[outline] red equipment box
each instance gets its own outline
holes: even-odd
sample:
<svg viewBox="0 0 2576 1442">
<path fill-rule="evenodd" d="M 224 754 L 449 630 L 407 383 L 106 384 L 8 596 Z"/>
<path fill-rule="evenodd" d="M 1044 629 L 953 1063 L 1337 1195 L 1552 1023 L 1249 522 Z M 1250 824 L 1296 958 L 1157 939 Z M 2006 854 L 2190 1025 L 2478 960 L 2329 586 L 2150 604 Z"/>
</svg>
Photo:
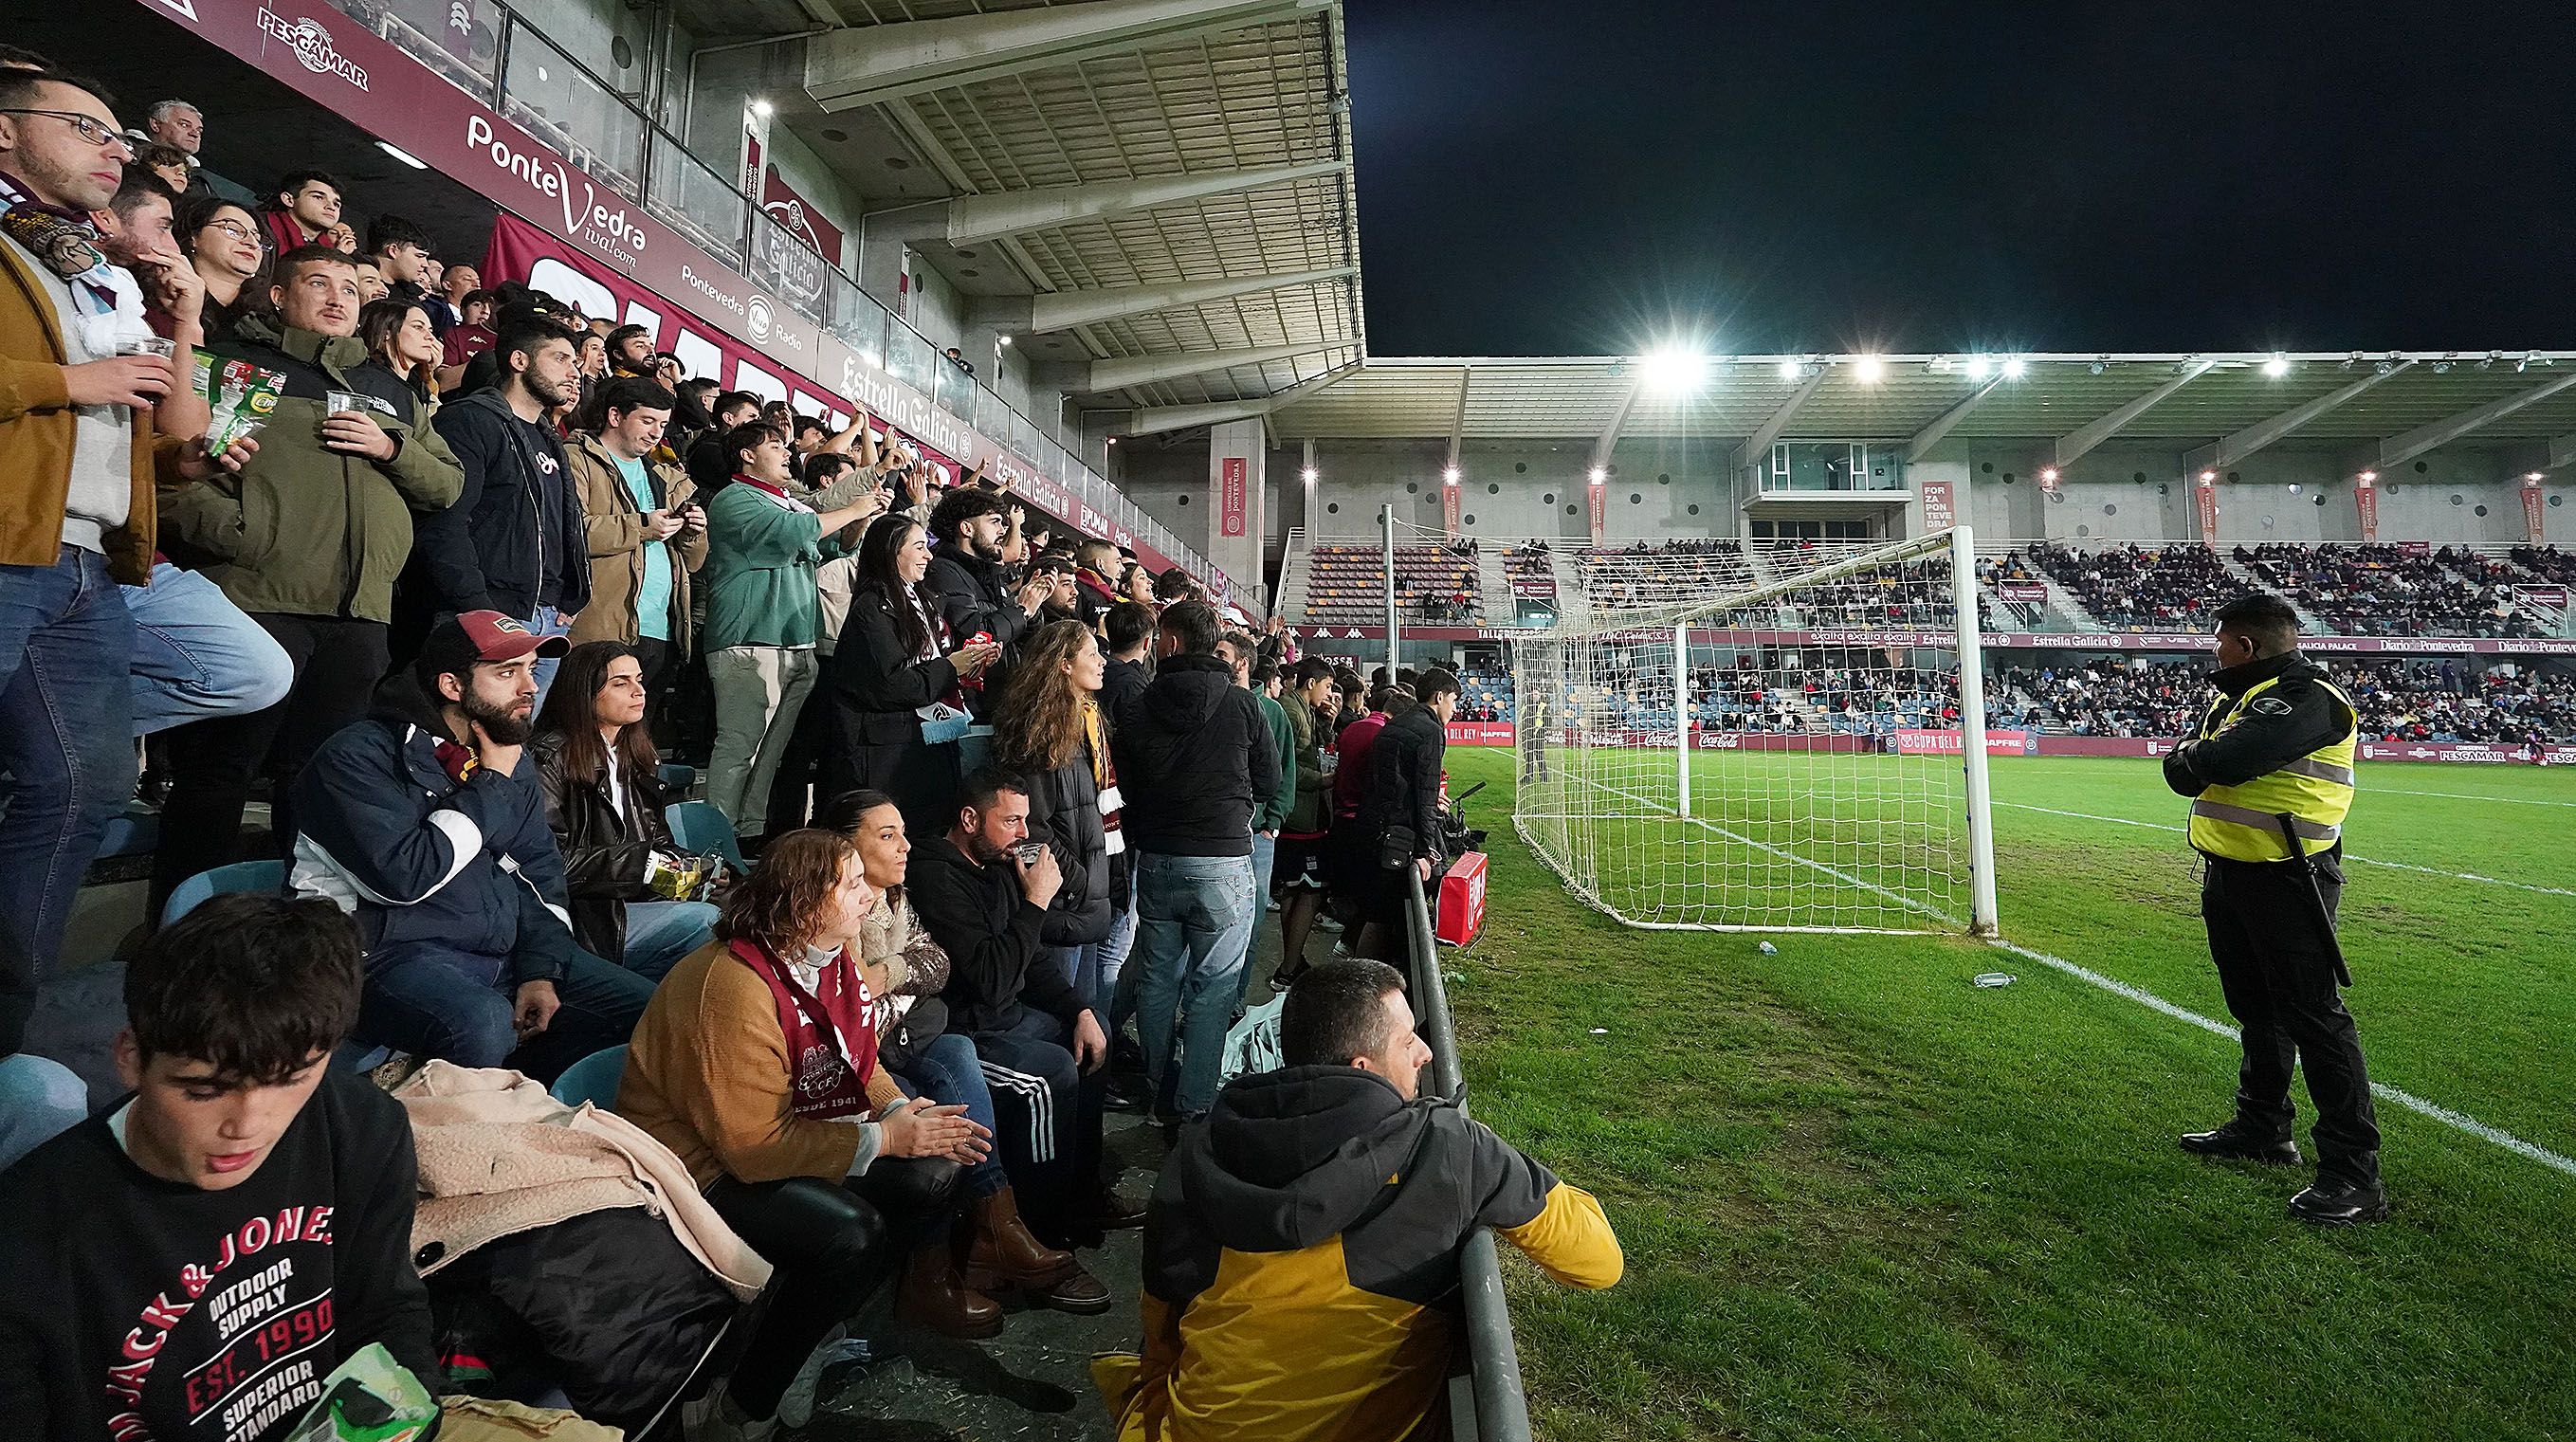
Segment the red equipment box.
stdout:
<svg viewBox="0 0 2576 1442">
<path fill-rule="evenodd" d="M 1481 853 L 1470 853 L 1458 858 L 1440 880 L 1434 933 L 1439 942 L 1462 947 L 1469 945 L 1481 934 L 1486 907 L 1487 857 Z"/>
</svg>

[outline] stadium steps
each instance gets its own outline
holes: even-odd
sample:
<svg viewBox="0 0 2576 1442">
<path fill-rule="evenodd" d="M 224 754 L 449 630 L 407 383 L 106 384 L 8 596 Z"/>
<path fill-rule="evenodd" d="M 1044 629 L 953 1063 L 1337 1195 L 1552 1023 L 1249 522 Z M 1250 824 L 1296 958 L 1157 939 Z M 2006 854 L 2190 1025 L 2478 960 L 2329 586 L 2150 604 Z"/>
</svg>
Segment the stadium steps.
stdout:
<svg viewBox="0 0 2576 1442">
<path fill-rule="evenodd" d="M 2311 634 L 2318 634 L 2322 629 L 2314 615 L 2300 603 L 2300 599 L 2266 580 L 2250 564 L 2240 561 L 2224 549 L 2217 553 L 2225 570 L 2249 589 L 2279 596 L 2290 604 L 2298 618 L 2302 631 Z"/>
<path fill-rule="evenodd" d="M 1476 559 L 1479 597 L 1486 626 L 1509 626 L 1517 620 L 1517 608 L 1510 588 L 1508 559 L 1500 554 L 1489 556 L 1483 552 L 1480 544 Z"/>
<path fill-rule="evenodd" d="M 1564 623 L 1588 622 L 1591 610 L 1581 572 L 1569 554 L 1552 548 L 1547 558 L 1557 584 L 1559 613 Z"/>
<path fill-rule="evenodd" d="M 2053 575 L 2046 577 L 2049 595 L 2043 611 L 2043 620 L 2054 619 L 2058 624 L 2039 628 L 2044 631 L 2051 631 L 2104 633 L 2111 630 L 2089 611 L 2075 596 L 2070 586 Z"/>
</svg>

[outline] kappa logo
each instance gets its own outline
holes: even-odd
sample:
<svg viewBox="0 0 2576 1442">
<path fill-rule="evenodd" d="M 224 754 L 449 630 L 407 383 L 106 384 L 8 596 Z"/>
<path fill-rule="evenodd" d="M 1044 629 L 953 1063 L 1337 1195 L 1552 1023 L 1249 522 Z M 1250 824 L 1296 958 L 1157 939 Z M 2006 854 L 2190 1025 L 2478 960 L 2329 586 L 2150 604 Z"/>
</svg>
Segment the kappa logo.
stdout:
<svg viewBox="0 0 2576 1442">
<path fill-rule="evenodd" d="M 363 67 L 338 52 L 330 34 L 324 26 L 308 17 L 299 17 L 291 21 L 264 6 L 255 17 L 261 31 L 289 47 L 306 70 L 317 74 L 336 75 L 364 91 L 369 89 L 368 73 Z"/>
</svg>

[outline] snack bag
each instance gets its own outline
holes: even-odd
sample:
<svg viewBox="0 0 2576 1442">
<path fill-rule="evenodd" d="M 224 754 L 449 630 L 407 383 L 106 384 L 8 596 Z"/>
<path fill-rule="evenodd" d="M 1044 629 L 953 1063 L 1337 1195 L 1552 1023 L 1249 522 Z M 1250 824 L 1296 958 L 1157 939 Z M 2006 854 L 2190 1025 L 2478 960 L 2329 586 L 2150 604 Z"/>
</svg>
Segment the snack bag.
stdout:
<svg viewBox="0 0 2576 1442">
<path fill-rule="evenodd" d="M 207 399 L 212 413 L 206 447 L 217 453 L 258 431 L 274 411 L 287 379 L 285 375 L 242 360 L 222 360 L 201 349 L 196 351 L 196 391 Z"/>
<path fill-rule="evenodd" d="M 394 1359 L 381 1344 L 371 1344 L 352 1355 L 324 1380 L 322 1396 L 288 1436 L 287 1442 L 411 1442 L 430 1435 L 438 1420 L 439 1408 L 420 1381 Z"/>
</svg>

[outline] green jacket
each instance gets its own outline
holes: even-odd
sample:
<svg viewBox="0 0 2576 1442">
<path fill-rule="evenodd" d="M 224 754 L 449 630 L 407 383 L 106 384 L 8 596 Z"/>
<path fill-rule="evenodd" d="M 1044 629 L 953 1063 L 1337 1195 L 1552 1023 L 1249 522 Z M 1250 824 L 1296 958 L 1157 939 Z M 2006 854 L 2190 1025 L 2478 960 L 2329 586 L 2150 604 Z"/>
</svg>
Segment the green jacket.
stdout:
<svg viewBox="0 0 2576 1442">
<path fill-rule="evenodd" d="M 1293 695 L 1279 702 L 1287 716 L 1293 733 L 1294 801 L 1283 825 L 1283 832 L 1301 835 L 1318 835 L 1329 831 L 1332 818 L 1332 791 L 1321 765 L 1323 729 L 1313 711 L 1305 702 Z M 1288 778 L 1288 769 L 1283 763 L 1283 781 Z M 1293 789 L 1283 784 L 1283 794 Z"/>
<path fill-rule="evenodd" d="M 1290 775 L 1290 768 L 1297 755 L 1292 727 L 1282 703 L 1257 690 L 1255 694 L 1268 726 L 1283 783 Z M 1265 803 L 1256 810 L 1253 820 L 1253 829 L 1256 833 L 1278 831 L 1284 826 L 1296 802 L 1297 787 L 1282 783 Z"/>
<path fill-rule="evenodd" d="M 696 580 L 705 597 L 706 617 L 699 634 L 702 654 L 737 646 L 800 648 L 815 646 L 822 622 L 817 568 L 826 559 L 842 554 L 845 548 L 823 537 L 818 516 L 809 509 L 793 509 L 747 482 L 727 484 L 704 503 L 708 521 L 706 558 Z"/>
<path fill-rule="evenodd" d="M 239 474 L 176 486 L 162 496 L 159 509 L 160 544 L 179 562 L 202 567 L 242 611 L 391 621 L 394 584 L 413 548 L 413 512 L 443 510 L 462 493 L 463 473 L 445 443 L 427 423 L 427 407 L 398 375 L 369 361 L 362 341 L 276 327 L 271 320 L 251 316 L 238 323 L 233 338 L 208 347 L 218 358 L 247 360 L 288 377 L 275 409 L 254 437 L 259 448 Z M 379 462 L 324 448 L 319 435 L 334 390 L 374 400 L 374 417 L 398 447 L 393 459 Z"/>
</svg>

